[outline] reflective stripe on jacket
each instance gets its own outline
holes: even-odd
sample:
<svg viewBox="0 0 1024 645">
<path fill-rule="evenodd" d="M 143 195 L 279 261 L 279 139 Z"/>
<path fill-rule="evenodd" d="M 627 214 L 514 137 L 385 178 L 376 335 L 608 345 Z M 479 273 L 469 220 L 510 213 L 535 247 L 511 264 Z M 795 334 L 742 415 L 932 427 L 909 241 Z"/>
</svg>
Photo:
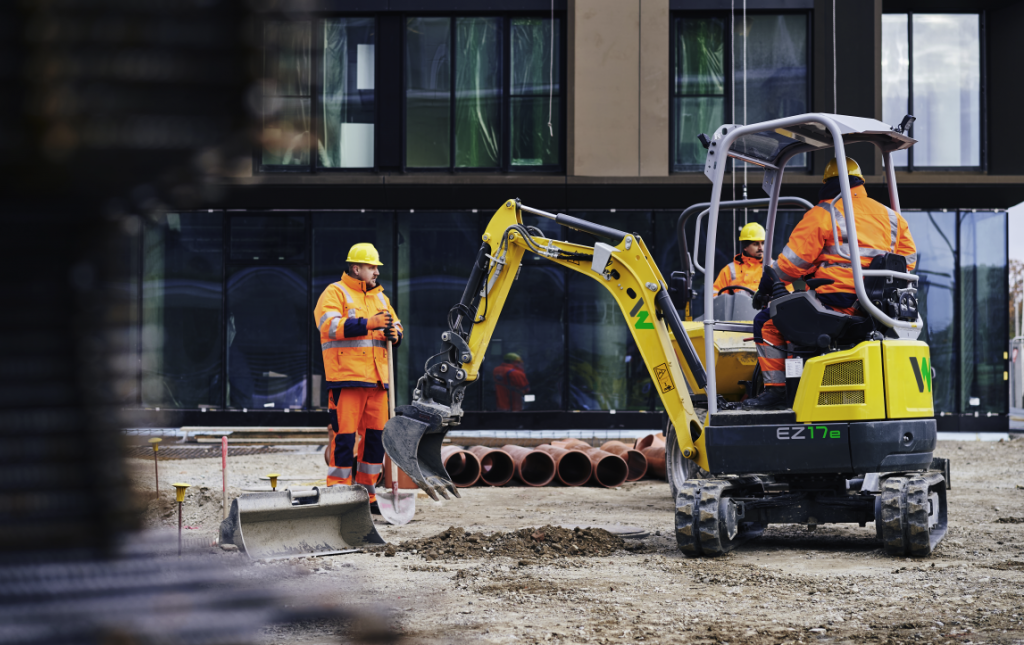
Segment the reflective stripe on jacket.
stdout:
<svg viewBox="0 0 1024 645">
<path fill-rule="evenodd" d="M 785 283 L 804 276 L 833 279 L 835 283 L 815 289 L 819 294 L 832 293 L 854 293 L 853 273 L 849 257 L 842 198 L 835 200 L 834 215 L 838 231 L 839 249 L 835 245 L 830 202 L 825 201 L 808 211 L 790 235 L 788 242 L 773 265 Z M 907 223 L 902 216 L 869 197 L 863 185 L 852 189 L 854 212 L 862 267 L 866 268 L 876 256 L 891 252 L 907 257 L 908 270 L 914 270 L 917 260 L 916 248 Z"/>
<path fill-rule="evenodd" d="M 366 291 L 366 283 L 345 273 L 340 281 L 329 285 L 321 295 L 314 311 L 314 322 L 319 330 L 326 378 L 329 387 L 375 387 L 378 382 L 386 387 L 388 382 L 387 340 L 382 329 L 367 330 L 367 319 L 383 311 L 389 311 L 394 319 L 395 326 L 401 331 L 402 327 L 381 285 Z"/>
<path fill-rule="evenodd" d="M 755 291 L 757 290 L 762 276 L 763 268 L 761 260 L 741 254 L 735 256 L 734 261 L 723 268 L 713 284 L 714 295 L 718 295 L 720 290 L 727 286 L 736 285 L 743 286 Z"/>
</svg>

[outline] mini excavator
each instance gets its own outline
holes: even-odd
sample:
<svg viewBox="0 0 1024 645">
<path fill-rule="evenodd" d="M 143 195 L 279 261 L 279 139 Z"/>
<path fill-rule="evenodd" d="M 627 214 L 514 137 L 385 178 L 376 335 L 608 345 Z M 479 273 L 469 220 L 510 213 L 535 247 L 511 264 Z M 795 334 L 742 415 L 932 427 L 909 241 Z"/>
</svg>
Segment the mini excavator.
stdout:
<svg viewBox="0 0 1024 645">
<path fill-rule="evenodd" d="M 751 349 L 752 323 L 718 319 L 712 289 L 704 289 L 704 320 L 683 320 L 672 297 L 683 300 L 684 317 L 689 318 L 692 272 L 677 272 L 666 281 L 640 236 L 565 215 L 549 213 L 508 199 L 490 220 L 460 302 L 451 309 L 440 353 L 428 360 L 409 405 L 399 407 L 382 435 L 387 454 L 431 497 L 459 495 L 441 461 L 440 448 L 447 431 L 461 421 L 465 388 L 478 379 L 485 352 L 527 251 L 599 281 L 617 302 L 668 415 L 666 450 L 678 548 L 689 557 L 717 556 L 762 533 L 772 523 L 824 524 L 873 522 L 886 552 L 895 556 L 928 556 L 947 532 L 948 461 L 932 459 L 937 437 L 933 410 L 929 346 L 917 339 L 923 327 L 915 296 L 917 277 L 906 270 L 906 258 L 890 253 L 862 268 L 845 161 L 845 146 L 857 142 L 872 142 L 884 157 L 891 207 L 900 211 L 891 154 L 916 143 L 904 133 L 909 118 L 895 128 L 873 119 L 827 114 L 805 114 L 746 126 L 724 125 L 701 139 L 707 150 L 704 172 L 712 182 L 704 267 L 713 267 L 716 232 L 728 157 L 763 168 L 763 188 L 769 194 L 765 262 L 769 263 L 785 164 L 803 152 L 835 150 L 845 211 L 832 229 L 844 231 L 845 240 L 834 242 L 850 258 L 860 310 L 849 316 L 824 307 L 815 294 L 815 279 L 770 303 L 773 322 L 794 346 L 786 370 L 790 409 L 773 411 L 733 409 L 739 381 L 754 382 L 755 361 L 732 360 Z M 592 247 L 551 239 L 522 221 L 527 212 L 595 237 Z"/>
</svg>

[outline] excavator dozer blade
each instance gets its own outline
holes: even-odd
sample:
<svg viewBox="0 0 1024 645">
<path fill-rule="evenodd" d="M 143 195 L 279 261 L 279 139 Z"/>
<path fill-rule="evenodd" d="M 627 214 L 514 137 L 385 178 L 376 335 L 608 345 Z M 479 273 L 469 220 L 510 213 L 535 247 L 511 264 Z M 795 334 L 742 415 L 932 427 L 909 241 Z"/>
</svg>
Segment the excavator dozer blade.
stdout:
<svg viewBox="0 0 1024 645">
<path fill-rule="evenodd" d="M 398 406 L 395 416 L 386 423 L 383 434 L 383 443 L 388 456 L 423 490 L 435 501 L 439 500 L 438 493 L 449 500 L 449 492 L 456 497 L 461 497 L 444 467 L 441 455 L 441 447 L 447 431 L 440 415 L 416 406 Z"/>
<path fill-rule="evenodd" d="M 370 513 L 368 492 L 361 486 L 336 485 L 304 491 L 289 491 L 244 494 L 233 501 L 229 515 L 220 525 L 220 544 L 233 543 L 252 559 L 277 559 L 337 554 L 385 543 L 375 528 Z"/>
</svg>

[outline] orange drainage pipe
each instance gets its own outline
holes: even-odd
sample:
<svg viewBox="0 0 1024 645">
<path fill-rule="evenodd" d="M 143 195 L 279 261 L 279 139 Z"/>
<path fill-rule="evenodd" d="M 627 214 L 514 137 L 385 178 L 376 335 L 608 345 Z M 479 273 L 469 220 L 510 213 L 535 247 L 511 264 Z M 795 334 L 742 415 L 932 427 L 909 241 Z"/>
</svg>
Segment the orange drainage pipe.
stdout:
<svg viewBox="0 0 1024 645">
<path fill-rule="evenodd" d="M 481 464 L 476 455 L 468 451 L 452 446 L 442 447 L 441 454 L 445 469 L 457 487 L 469 487 L 475 484 L 481 477 Z"/>
<path fill-rule="evenodd" d="M 585 449 L 581 447 L 576 447 L 572 450 L 577 450 L 587 455 L 590 459 L 593 469 L 591 481 L 602 486 L 612 488 L 620 485 L 625 482 L 628 474 L 628 467 L 625 461 L 619 456 L 597 448 L 589 447 Z"/>
<path fill-rule="evenodd" d="M 492 486 L 502 486 L 508 483 L 514 475 L 515 469 L 514 460 L 510 454 L 502 450 L 481 446 L 474 446 L 467 449 L 478 458 L 481 466 L 481 480 L 486 484 Z"/>
<path fill-rule="evenodd" d="M 642 451 L 646 448 L 655 445 L 659 445 L 664 446 L 666 439 L 664 434 L 649 434 L 637 440 L 634 445 L 634 449 Z"/>
<path fill-rule="evenodd" d="M 551 445 L 568 450 L 579 449 L 585 450 L 593 447 L 590 443 L 576 439 L 568 438 L 567 439 L 552 441 Z"/>
<path fill-rule="evenodd" d="M 515 477 L 525 485 L 534 487 L 547 485 L 555 478 L 556 470 L 554 459 L 548 453 L 513 445 L 506 445 L 501 448 L 512 456 L 515 466 Z"/>
<path fill-rule="evenodd" d="M 569 486 L 579 486 L 585 484 L 592 475 L 593 467 L 587 455 L 575 450 L 569 450 L 548 444 L 542 444 L 536 449 L 550 455 L 555 461 L 557 477 L 562 484 Z"/>
<path fill-rule="evenodd" d="M 648 469 L 648 475 L 662 479 L 666 479 L 667 475 L 666 458 L 665 446 L 663 442 L 662 444 L 649 446 L 640 450 L 647 459 Z"/>
<path fill-rule="evenodd" d="M 629 445 L 619 441 L 608 441 L 601 446 L 602 450 L 617 455 L 625 461 L 628 467 L 626 481 L 637 481 L 643 478 L 648 469 L 648 463 L 644 454 L 640 451 L 631 448 Z"/>
</svg>

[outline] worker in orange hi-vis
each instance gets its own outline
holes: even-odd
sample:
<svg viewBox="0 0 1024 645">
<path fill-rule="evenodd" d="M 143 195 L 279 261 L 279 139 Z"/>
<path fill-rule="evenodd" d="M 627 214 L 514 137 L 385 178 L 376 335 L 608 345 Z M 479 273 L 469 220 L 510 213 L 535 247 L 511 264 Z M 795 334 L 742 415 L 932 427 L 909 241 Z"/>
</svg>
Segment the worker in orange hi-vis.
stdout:
<svg viewBox="0 0 1024 645">
<path fill-rule="evenodd" d="M 381 262 L 373 244 L 361 243 L 351 247 L 347 258 L 348 268 L 341 280 L 330 285 L 320 296 L 314 312 L 315 325 L 319 328 L 329 402 L 330 434 L 327 456 L 327 485 L 356 483 L 367 489 L 372 512 L 379 515 L 374 486 L 382 470 L 385 453 L 382 440 L 384 426 L 388 419 L 387 387 L 389 382 L 387 344 L 390 340 L 396 348 L 404 338 L 402 326 L 381 286 L 377 284 Z M 355 447 L 357 434 L 360 438 L 357 455 Z"/>
<path fill-rule="evenodd" d="M 525 394 L 529 392 L 529 383 L 523 367 L 523 361 L 519 354 L 510 352 L 503 356 L 504 362 L 496 367 L 493 371 L 495 382 L 497 405 L 498 411 L 522 411 Z"/>
<path fill-rule="evenodd" d="M 713 285 L 714 295 L 718 295 L 729 286 L 742 286 L 752 291 L 756 291 L 762 276 L 762 262 L 765 237 L 765 230 L 758 222 L 749 222 L 741 230 L 739 238 L 742 250 L 734 259 L 721 270 Z M 723 293 L 730 293 L 729 289 Z"/>
<path fill-rule="evenodd" d="M 767 306 L 774 294 L 779 295 L 783 286 L 803 277 L 826 278 L 834 282 L 815 289 L 819 301 L 828 308 L 847 314 L 853 314 L 858 308 L 846 234 L 843 199 L 831 201 L 840 194 L 838 164 L 834 158 L 826 167 L 818 205 L 807 212 L 791 234 L 787 244 L 770 270 L 764 272 L 754 303 L 755 308 L 762 309 L 754 319 L 754 336 L 765 387 L 761 395 L 743 402 L 744 407 L 757 408 L 777 407 L 785 401 L 785 361 L 788 356 L 786 340 L 771 321 Z M 848 156 L 846 160 L 862 267 L 867 268 L 873 258 L 889 253 L 906 256 L 908 272 L 915 268 L 917 260 L 916 248 L 906 220 L 898 213 L 868 197 L 859 165 Z M 838 227 L 837 238 L 833 238 L 833 220 Z M 839 248 L 834 247 L 838 238 Z"/>
</svg>

